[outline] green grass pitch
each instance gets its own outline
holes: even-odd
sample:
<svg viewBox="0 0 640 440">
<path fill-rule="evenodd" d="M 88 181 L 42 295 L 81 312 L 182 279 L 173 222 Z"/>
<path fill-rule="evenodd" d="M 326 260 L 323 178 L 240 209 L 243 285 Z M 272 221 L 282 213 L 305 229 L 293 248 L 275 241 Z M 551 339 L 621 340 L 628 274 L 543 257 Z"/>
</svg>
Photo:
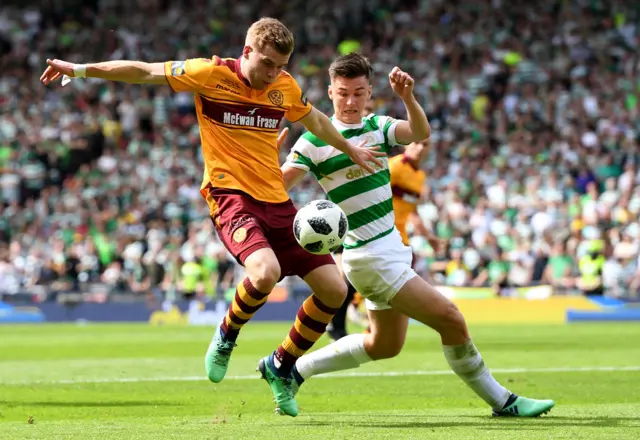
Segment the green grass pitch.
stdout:
<svg viewBox="0 0 640 440">
<path fill-rule="evenodd" d="M 227 378 L 220 384 L 209 383 L 204 376 L 203 357 L 213 330 L 207 327 L 154 327 L 146 325 L 72 325 L 0 326 L 0 439 L 361 439 L 511 439 L 640 439 L 640 324 L 580 324 L 549 326 L 472 326 L 475 342 L 498 380 L 514 392 L 532 397 L 553 398 L 558 403 L 549 415 L 536 419 L 491 418 L 490 411 L 455 375 L 449 374 L 436 333 L 412 324 L 404 351 L 398 358 L 362 366 L 354 376 L 315 377 L 302 386 L 298 399 L 301 411 L 297 419 L 275 415 L 270 390 L 254 370 L 258 360 L 276 347 L 288 331 L 288 324 L 253 322 L 244 327 L 233 355 Z M 324 336 L 319 345 L 329 342 Z"/>
</svg>

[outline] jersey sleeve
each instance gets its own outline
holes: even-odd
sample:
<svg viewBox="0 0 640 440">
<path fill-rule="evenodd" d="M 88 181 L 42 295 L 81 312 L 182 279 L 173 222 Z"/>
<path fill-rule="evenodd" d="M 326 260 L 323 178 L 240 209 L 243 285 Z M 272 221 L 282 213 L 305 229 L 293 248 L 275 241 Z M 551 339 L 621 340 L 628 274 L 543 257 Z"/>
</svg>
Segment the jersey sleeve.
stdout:
<svg viewBox="0 0 640 440">
<path fill-rule="evenodd" d="M 389 149 L 396 145 L 405 145 L 398 142 L 395 135 L 396 127 L 401 121 L 391 117 L 387 116 L 377 116 L 378 124 L 381 131 L 383 132 L 386 146 Z"/>
<path fill-rule="evenodd" d="M 285 165 L 294 168 L 302 169 L 308 172 L 315 168 L 315 164 L 312 159 L 313 153 L 314 145 L 310 143 L 308 139 L 307 140 L 304 135 L 297 140 L 292 149 L 285 162 Z"/>
<path fill-rule="evenodd" d="M 196 91 L 202 88 L 207 82 L 212 75 L 216 67 L 212 59 L 198 58 L 196 59 L 189 59 L 185 61 L 169 61 L 165 62 L 165 73 L 167 80 L 174 91 L 179 92 Z"/>
<path fill-rule="evenodd" d="M 296 80 L 290 76 L 288 92 L 288 106 L 285 115 L 288 120 L 292 122 L 297 122 L 308 114 L 309 114 L 312 109 L 312 105 L 308 101 L 307 97 L 301 89 Z"/>
</svg>

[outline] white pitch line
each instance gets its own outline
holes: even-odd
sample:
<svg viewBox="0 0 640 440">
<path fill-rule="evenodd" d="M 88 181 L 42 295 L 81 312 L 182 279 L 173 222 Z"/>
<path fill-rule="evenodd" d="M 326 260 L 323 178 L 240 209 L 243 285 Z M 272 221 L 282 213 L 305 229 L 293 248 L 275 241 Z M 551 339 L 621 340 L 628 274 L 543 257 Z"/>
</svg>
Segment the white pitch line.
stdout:
<svg viewBox="0 0 640 440">
<path fill-rule="evenodd" d="M 206 376 L 184 376 L 170 377 L 154 377 L 144 378 L 134 377 L 58 380 L 16 381 L 0 382 L 0 385 L 26 385 L 49 384 L 71 385 L 80 384 L 123 383 L 166 382 L 174 381 L 179 382 L 206 381 Z M 578 372 L 627 372 L 640 371 L 640 366 L 592 366 L 590 367 L 562 367 L 540 368 L 521 368 L 491 369 L 492 373 L 499 374 L 532 373 L 555 373 Z M 314 377 L 319 378 L 374 377 L 428 376 L 441 376 L 454 374 L 451 370 L 433 370 L 431 371 L 417 371 L 347 372 L 322 374 Z M 224 380 L 252 380 L 261 379 L 257 373 L 253 375 L 246 375 L 226 376 Z"/>
</svg>

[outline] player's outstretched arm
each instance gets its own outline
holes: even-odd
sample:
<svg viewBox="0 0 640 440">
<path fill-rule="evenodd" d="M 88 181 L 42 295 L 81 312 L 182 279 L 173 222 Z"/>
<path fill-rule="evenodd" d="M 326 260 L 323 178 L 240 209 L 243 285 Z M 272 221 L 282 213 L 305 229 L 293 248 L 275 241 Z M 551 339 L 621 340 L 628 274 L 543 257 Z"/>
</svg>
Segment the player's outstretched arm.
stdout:
<svg viewBox="0 0 640 440">
<path fill-rule="evenodd" d="M 40 81 L 46 86 L 65 75 L 71 78 L 76 77 L 82 78 L 86 77 L 101 78 L 106 80 L 131 83 L 136 84 L 168 84 L 165 74 L 165 63 L 149 63 L 137 61 L 129 61 L 125 60 L 117 61 L 111 61 L 88 64 L 78 64 L 56 59 L 53 60 L 47 59 L 48 66 L 41 76 Z"/>
<path fill-rule="evenodd" d="M 373 162 L 382 168 L 382 164 L 377 157 L 386 155 L 386 153 L 365 148 L 366 140 L 356 145 L 351 145 L 338 131 L 334 126 L 329 118 L 312 106 L 312 110 L 304 117 L 300 121 L 308 130 L 320 139 L 330 145 L 348 155 L 354 163 L 360 166 L 370 173 L 375 173 L 369 162 Z"/>
<path fill-rule="evenodd" d="M 431 129 L 426 114 L 416 99 L 413 93 L 415 83 L 413 78 L 408 74 L 396 66 L 392 70 L 389 75 L 389 82 L 394 92 L 402 99 L 408 114 L 408 120 L 399 122 L 395 130 L 395 136 L 398 143 L 405 144 L 422 141 L 430 137 Z"/>
</svg>

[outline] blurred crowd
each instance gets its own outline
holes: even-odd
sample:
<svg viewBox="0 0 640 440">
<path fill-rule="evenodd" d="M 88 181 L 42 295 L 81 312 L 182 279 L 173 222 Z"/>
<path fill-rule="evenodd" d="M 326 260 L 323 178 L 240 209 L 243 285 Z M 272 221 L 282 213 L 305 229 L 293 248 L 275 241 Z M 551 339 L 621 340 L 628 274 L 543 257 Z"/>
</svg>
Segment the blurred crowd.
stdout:
<svg viewBox="0 0 640 440">
<path fill-rule="evenodd" d="M 77 289 L 88 283 L 116 291 L 180 295 L 219 294 L 231 287 L 240 269 L 218 240 L 199 192 L 203 164 L 191 94 L 173 93 L 168 87 L 131 86 L 90 79 L 46 87 L 37 82 L 48 57 L 83 62 L 123 59 L 159 61 L 212 56 L 237 57 L 241 52 L 247 27 L 260 16 L 277 16 L 294 31 L 297 46 L 288 68 L 317 107 L 329 114 L 327 66 L 338 53 L 359 50 L 372 59 L 375 112 L 405 118 L 403 106 L 388 86 L 387 74 L 396 64 L 416 78 L 415 91 L 432 125 L 432 152 L 423 166 L 429 175 L 419 213 L 423 221 L 449 243 L 444 251 L 435 254 L 423 238 L 415 235 L 410 242 L 420 257 L 418 271 L 436 283 L 454 286 L 491 286 L 497 289 L 551 283 L 557 290 L 634 297 L 639 292 L 640 200 L 640 58 L 637 53 L 639 8 L 634 2 L 590 0 L 543 1 L 505 0 L 456 1 L 432 0 L 406 1 L 261 0 L 125 1 L 118 0 L 68 1 L 39 0 L 26 6 L 10 2 L 0 8 L 0 234 L 0 294 L 44 286 L 60 291 Z M 318 185 L 309 178 L 290 195 L 297 204 L 324 197 Z M 296 125 L 282 149 L 282 160 L 302 129 Z"/>
</svg>

